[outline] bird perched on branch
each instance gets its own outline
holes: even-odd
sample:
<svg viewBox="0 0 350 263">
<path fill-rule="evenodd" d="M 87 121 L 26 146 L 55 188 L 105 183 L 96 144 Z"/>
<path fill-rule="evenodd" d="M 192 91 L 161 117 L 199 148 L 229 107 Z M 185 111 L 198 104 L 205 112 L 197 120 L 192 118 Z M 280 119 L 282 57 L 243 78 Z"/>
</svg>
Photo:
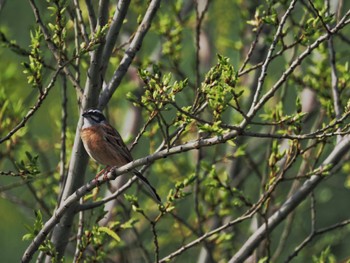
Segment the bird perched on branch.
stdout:
<svg viewBox="0 0 350 263">
<path fill-rule="evenodd" d="M 120 167 L 132 161 L 133 159 L 129 150 L 123 141 L 118 131 L 109 124 L 100 110 L 96 109 L 90 109 L 81 114 L 84 118 L 84 123 L 80 135 L 85 148 L 90 157 L 97 162 L 107 167 L 104 170 L 114 167 Z M 154 189 L 146 178 L 138 171 L 134 168 L 133 172 L 149 190 L 153 197 L 157 202 L 161 203 L 161 200 L 155 189 Z"/>
</svg>

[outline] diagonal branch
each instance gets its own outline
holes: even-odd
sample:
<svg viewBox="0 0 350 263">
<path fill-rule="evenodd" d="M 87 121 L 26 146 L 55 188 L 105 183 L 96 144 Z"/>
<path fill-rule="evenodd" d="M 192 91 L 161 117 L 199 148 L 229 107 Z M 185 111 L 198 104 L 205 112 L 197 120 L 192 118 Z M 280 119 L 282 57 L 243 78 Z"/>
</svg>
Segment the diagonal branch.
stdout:
<svg viewBox="0 0 350 263">
<path fill-rule="evenodd" d="M 63 200 L 59 207 L 55 211 L 53 216 L 48 220 L 29 246 L 26 250 L 22 258 L 22 262 L 29 262 L 34 254 L 42 243 L 43 243 L 47 236 L 56 225 L 60 222 L 62 226 L 62 218 L 66 213 L 74 210 L 78 200 L 94 188 L 111 180 L 113 180 L 120 175 L 128 172 L 139 166 L 150 163 L 168 156 L 213 145 L 223 143 L 237 136 L 237 130 L 223 135 L 205 139 L 201 139 L 157 152 L 149 156 L 136 160 L 117 169 L 113 170 L 106 176 L 95 179 L 80 187 L 67 197 L 62 199 Z"/>
<path fill-rule="evenodd" d="M 252 105 L 252 109 L 258 102 L 259 96 L 261 92 L 267 72 L 267 69 L 269 65 L 272 60 L 273 51 L 274 51 L 277 44 L 279 38 L 281 37 L 283 28 L 289 15 L 294 8 L 295 4 L 296 4 L 296 0 L 293 0 L 290 4 L 286 12 L 283 16 L 279 24 L 275 35 L 272 43 L 269 48 L 268 53 L 264 62 L 262 66 L 260 75 L 258 79 L 258 85 L 255 92 L 253 101 Z"/>
<path fill-rule="evenodd" d="M 113 75 L 110 81 L 106 87 L 102 91 L 99 100 L 99 108 L 101 109 L 105 107 L 122 80 L 130 65 L 137 52 L 140 48 L 143 40 L 151 25 L 151 22 L 155 15 L 160 5 L 161 0 L 152 0 L 145 14 L 141 23 L 138 28 L 132 41 L 129 48 L 126 51 L 121 61 L 119 66 Z"/>
<path fill-rule="evenodd" d="M 301 203 L 305 200 L 305 199 L 312 191 L 325 177 L 321 175 L 313 175 L 310 179 L 305 182 L 290 198 L 286 200 L 282 206 L 268 219 L 266 223 L 259 227 L 249 238 L 237 253 L 230 259 L 229 263 L 243 262 L 247 259 L 259 244 L 265 239 L 267 234 L 280 224 L 288 214 L 292 211 Z M 350 148 L 350 137 L 346 136 L 337 144 L 333 150 L 320 166 L 318 170 L 322 171 L 323 168 L 332 165 L 332 166 L 336 165 Z"/>
<path fill-rule="evenodd" d="M 41 18 L 38 7 L 36 5 L 34 1 L 35 0 L 29 0 L 29 2 L 32 8 L 36 21 L 36 22 L 39 26 L 43 34 L 48 47 L 55 57 L 57 61 L 64 65 L 63 70 L 64 72 L 72 83 L 79 97 L 79 99 L 81 99 L 83 94 L 83 91 L 80 85 L 76 80 L 71 72 L 68 67 L 69 63 L 67 63 L 68 60 L 62 61 L 62 58 L 60 52 L 57 47 L 53 42 L 48 29 L 45 25 Z"/>
<path fill-rule="evenodd" d="M 104 79 L 107 68 L 109 60 L 116 42 L 119 35 L 120 30 L 127 13 L 130 2 L 130 0 L 121 0 L 118 4 L 109 30 L 106 37 L 106 41 L 102 56 L 102 75 Z"/>
<path fill-rule="evenodd" d="M 293 73 L 294 71 L 311 52 L 315 49 L 322 43 L 327 40 L 331 36 L 327 33 L 322 35 L 306 48 L 306 50 L 299 55 L 291 64 L 287 70 L 285 70 L 279 80 L 274 84 L 272 88 L 263 95 L 259 101 L 258 100 L 254 106 L 254 103 L 247 114 L 249 118 L 253 117 L 260 108 L 268 101 L 287 79 L 289 75 Z M 350 20 L 346 20 L 349 15 L 350 17 L 350 10 L 347 12 L 336 26 L 330 30 L 331 34 L 335 34 L 345 26 L 350 23 Z"/>
<path fill-rule="evenodd" d="M 319 229 L 312 231 L 309 236 L 306 237 L 298 247 L 296 247 L 292 254 L 288 256 L 287 260 L 284 262 L 290 262 L 293 258 L 297 256 L 300 251 L 308 244 L 317 236 L 327 232 L 332 231 L 337 229 L 342 228 L 350 224 L 350 219 L 348 219 L 343 221 L 324 228 Z"/>
<path fill-rule="evenodd" d="M 62 67 L 59 67 L 54 73 L 49 84 L 48 85 L 40 95 L 36 103 L 27 113 L 23 118 L 21 122 L 14 127 L 6 136 L 0 139 L 0 144 L 9 139 L 19 130 L 25 126 L 28 121 L 35 113 L 40 107 L 43 101 L 44 101 L 52 87 L 53 87 L 56 81 L 57 77 L 59 73 L 62 69 Z"/>
</svg>

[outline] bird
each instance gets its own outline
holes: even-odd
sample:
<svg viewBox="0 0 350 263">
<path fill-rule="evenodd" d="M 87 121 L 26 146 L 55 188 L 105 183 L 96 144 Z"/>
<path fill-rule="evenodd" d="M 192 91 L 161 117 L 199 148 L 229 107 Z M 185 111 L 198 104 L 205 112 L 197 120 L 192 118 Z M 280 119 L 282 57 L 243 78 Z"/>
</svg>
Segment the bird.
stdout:
<svg viewBox="0 0 350 263">
<path fill-rule="evenodd" d="M 113 126 L 109 124 L 102 112 L 98 109 L 88 109 L 82 113 L 83 121 L 83 125 L 81 129 L 80 134 L 84 147 L 89 156 L 96 162 L 106 166 L 101 172 L 116 166 L 117 168 L 133 161 L 132 155 L 123 140 L 118 131 Z M 147 187 L 153 198 L 161 205 L 161 199 L 155 189 L 143 175 L 137 170 L 133 169 L 133 174 Z"/>
</svg>

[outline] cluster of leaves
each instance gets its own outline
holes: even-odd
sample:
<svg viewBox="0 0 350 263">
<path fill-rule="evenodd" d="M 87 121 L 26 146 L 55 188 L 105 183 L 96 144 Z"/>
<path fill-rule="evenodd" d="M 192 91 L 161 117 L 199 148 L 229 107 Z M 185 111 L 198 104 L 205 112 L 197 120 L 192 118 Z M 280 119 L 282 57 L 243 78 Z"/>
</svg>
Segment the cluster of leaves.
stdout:
<svg viewBox="0 0 350 263">
<path fill-rule="evenodd" d="M 24 68 L 24 73 L 27 75 L 28 83 L 32 85 L 34 89 L 35 87 L 36 89 L 37 87 L 41 94 L 43 90 L 42 77 L 43 79 L 43 60 L 41 46 L 41 42 L 43 38 L 43 34 L 41 33 L 40 29 L 38 29 L 33 33 L 32 31 L 30 35 L 31 37 L 31 49 L 29 57 L 29 63 L 24 62 L 23 65 L 25 69 Z"/>
<path fill-rule="evenodd" d="M 62 53 L 63 53 L 66 48 L 66 46 L 65 41 L 67 36 L 66 25 L 66 20 L 65 16 L 66 10 L 66 0 L 50 0 L 47 2 L 52 3 L 52 4 L 48 6 L 48 10 L 52 13 L 50 15 L 55 18 L 55 23 L 48 23 L 48 26 L 52 33 L 52 40 L 58 50 Z M 60 55 L 64 57 L 64 53 Z"/>
<path fill-rule="evenodd" d="M 206 76 L 201 89 L 209 106 L 212 110 L 213 115 L 215 120 L 221 119 L 223 112 L 230 106 L 234 107 L 232 102 L 238 103 L 238 99 L 243 93 L 243 91 L 237 91 L 236 86 L 237 76 L 237 72 L 235 71 L 233 66 L 229 63 L 229 59 L 218 54 L 218 63 L 214 67 L 210 69 Z"/>
<path fill-rule="evenodd" d="M 30 177 L 33 177 L 41 173 L 39 168 L 38 159 L 38 155 L 34 156 L 29 152 L 25 152 L 27 159 L 27 161 L 21 160 L 20 162 L 16 163 L 17 168 L 20 174 L 23 174 Z"/>
<path fill-rule="evenodd" d="M 109 251 L 122 247 L 123 243 L 120 237 L 117 232 L 122 232 L 123 230 L 133 228 L 136 222 L 133 218 L 129 221 L 124 223 L 117 222 L 119 221 L 110 222 L 109 226 L 98 226 L 96 221 L 90 230 L 85 230 L 80 240 L 79 247 L 79 254 L 77 260 L 79 261 L 83 258 L 89 262 L 94 261 L 102 261 L 107 259 Z M 94 251 L 94 253 L 90 255 L 84 252 L 89 249 Z"/>
<path fill-rule="evenodd" d="M 296 100 L 296 112 L 293 114 L 286 114 L 284 111 L 284 105 L 282 102 L 278 102 L 274 107 L 266 106 L 264 113 L 260 114 L 261 119 L 275 125 L 280 128 L 276 133 L 283 134 L 294 134 L 292 133 L 298 134 L 301 132 L 302 122 L 303 122 L 303 118 L 307 113 L 301 111 L 301 105 L 300 100 L 298 97 Z"/>
<path fill-rule="evenodd" d="M 163 75 L 158 66 L 153 64 L 153 73 L 147 70 L 139 70 L 139 74 L 145 85 L 144 88 L 144 93 L 141 98 L 140 104 L 144 107 L 150 112 L 156 112 L 166 110 L 168 110 L 167 105 L 176 103 L 176 95 L 182 91 L 187 85 L 187 80 L 181 81 L 176 81 L 171 83 L 172 74 L 170 73 Z M 131 95 L 129 95 L 129 98 L 132 98 Z"/>
<path fill-rule="evenodd" d="M 28 233 L 23 236 L 22 239 L 25 240 L 32 240 L 39 232 L 43 226 L 43 216 L 40 210 L 36 210 L 34 211 L 35 217 L 34 226 L 25 225 L 26 229 L 27 229 Z M 45 242 L 40 246 L 39 250 L 46 254 L 51 256 L 54 263 L 63 262 L 63 259 L 59 260 L 54 246 L 49 240 L 45 240 Z"/>
</svg>

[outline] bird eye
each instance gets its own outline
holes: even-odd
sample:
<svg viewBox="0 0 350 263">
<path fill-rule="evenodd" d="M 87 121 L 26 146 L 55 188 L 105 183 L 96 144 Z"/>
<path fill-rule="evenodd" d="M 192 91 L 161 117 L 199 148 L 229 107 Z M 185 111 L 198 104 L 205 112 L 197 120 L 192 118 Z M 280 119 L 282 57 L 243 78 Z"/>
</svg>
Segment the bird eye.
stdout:
<svg viewBox="0 0 350 263">
<path fill-rule="evenodd" d="M 98 123 L 102 121 L 101 120 L 98 116 L 92 115 L 91 118 L 92 120 Z"/>
</svg>

